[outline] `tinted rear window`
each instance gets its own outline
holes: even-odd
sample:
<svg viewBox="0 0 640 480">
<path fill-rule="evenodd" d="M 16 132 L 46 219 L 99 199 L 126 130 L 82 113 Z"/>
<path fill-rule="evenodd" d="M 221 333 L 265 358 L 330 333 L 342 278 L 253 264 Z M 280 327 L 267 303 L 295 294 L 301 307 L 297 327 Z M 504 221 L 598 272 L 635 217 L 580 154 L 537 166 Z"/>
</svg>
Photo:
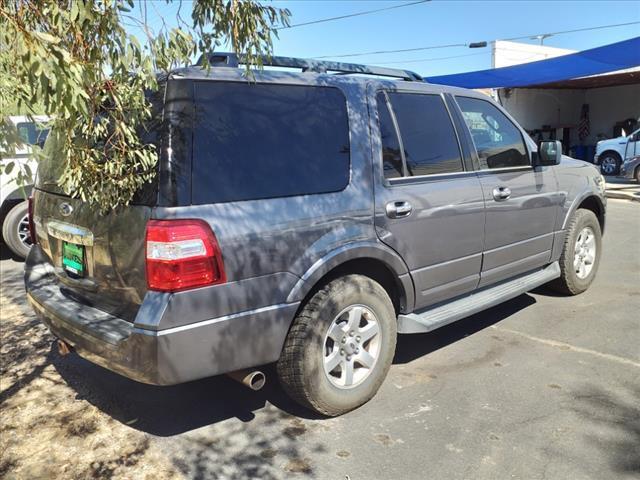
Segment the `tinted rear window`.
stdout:
<svg viewBox="0 0 640 480">
<path fill-rule="evenodd" d="M 36 181 L 36 187 L 41 190 L 64 195 L 63 189 L 57 184 L 64 170 L 64 156 L 62 151 L 63 139 L 58 131 L 54 129 L 48 134 L 44 147 L 44 154 L 38 165 Z M 162 128 L 162 119 L 166 82 L 160 81 L 158 91 L 145 91 L 145 96 L 151 105 L 151 118 L 138 131 L 141 142 L 150 144 L 158 148 L 163 133 Z M 139 204 L 152 205 L 156 201 L 157 176 L 154 180 L 142 186 L 132 199 L 132 204 Z"/>
<path fill-rule="evenodd" d="M 447 111 L 442 97 L 438 95 L 424 94 L 389 93 L 390 102 L 396 117 L 404 149 L 408 171 L 411 176 L 415 176 L 459 172 L 463 170 L 460 150 L 452 122 Z"/>
<path fill-rule="evenodd" d="M 336 88 L 205 81 L 195 82 L 195 114 L 193 144 L 192 189 L 192 203 L 198 204 L 237 201 L 340 191 L 345 188 L 349 180 L 349 130 L 345 96 Z"/>
</svg>

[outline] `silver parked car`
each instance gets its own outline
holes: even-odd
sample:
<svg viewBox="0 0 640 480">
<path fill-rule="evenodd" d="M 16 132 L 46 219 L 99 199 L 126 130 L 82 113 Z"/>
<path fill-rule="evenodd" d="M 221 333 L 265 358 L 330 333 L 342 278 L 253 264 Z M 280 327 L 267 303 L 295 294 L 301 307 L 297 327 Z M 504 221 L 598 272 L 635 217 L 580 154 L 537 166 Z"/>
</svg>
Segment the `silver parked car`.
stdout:
<svg viewBox="0 0 640 480">
<path fill-rule="evenodd" d="M 398 334 L 428 332 L 546 284 L 569 296 L 584 292 L 594 280 L 601 256 L 606 204 L 603 178 L 593 165 L 561 155 L 560 142 L 535 143 L 505 110 L 480 92 L 425 83 L 415 72 L 369 66 L 277 57 L 263 59 L 266 65 L 289 67 L 290 71 L 259 70 L 249 83 L 233 54 L 217 54 L 211 58 L 212 68 L 186 67 L 170 74 L 153 100 L 158 121 L 155 138 L 160 158 L 156 181 L 131 204 L 103 216 L 82 200 L 66 196 L 56 183 L 56 131 L 50 133 L 33 198 L 35 244 L 27 260 L 25 276 L 27 295 L 36 312 L 60 340 L 62 352 L 72 348 L 82 356 L 134 380 L 166 386 L 228 372 L 257 388 L 262 379 L 257 367 L 276 361 L 279 380 L 290 397 L 324 415 L 338 415 L 362 405 L 374 396 L 391 366 Z"/>
</svg>

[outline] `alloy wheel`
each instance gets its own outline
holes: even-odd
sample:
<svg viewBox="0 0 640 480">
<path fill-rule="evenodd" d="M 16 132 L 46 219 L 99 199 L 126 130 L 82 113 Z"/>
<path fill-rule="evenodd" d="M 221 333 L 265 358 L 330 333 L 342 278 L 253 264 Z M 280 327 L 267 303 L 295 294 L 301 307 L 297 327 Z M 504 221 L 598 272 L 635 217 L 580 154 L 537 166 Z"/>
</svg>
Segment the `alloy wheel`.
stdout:
<svg viewBox="0 0 640 480">
<path fill-rule="evenodd" d="M 574 250 L 574 263 L 573 261 L 574 270 L 578 278 L 582 280 L 588 277 L 592 270 L 596 259 L 596 245 L 595 234 L 591 227 L 584 227 L 579 233 L 576 239 Z"/>
<path fill-rule="evenodd" d="M 616 159 L 610 156 L 609 156 L 602 158 L 601 169 L 602 173 L 606 175 L 611 175 L 616 171 L 617 167 L 617 163 Z"/>
<path fill-rule="evenodd" d="M 363 305 L 353 305 L 346 308 L 335 317 L 329 328 L 324 341 L 324 370 L 327 377 L 334 386 L 345 389 L 353 388 L 364 381 L 373 370 L 378 360 L 381 348 L 381 331 L 379 323 L 374 313 L 367 307 Z"/>
<path fill-rule="evenodd" d="M 29 228 L 29 219 L 28 215 L 24 215 L 20 220 L 17 225 L 17 232 L 20 242 L 28 248 L 32 247 L 32 242 L 30 233 Z"/>
</svg>

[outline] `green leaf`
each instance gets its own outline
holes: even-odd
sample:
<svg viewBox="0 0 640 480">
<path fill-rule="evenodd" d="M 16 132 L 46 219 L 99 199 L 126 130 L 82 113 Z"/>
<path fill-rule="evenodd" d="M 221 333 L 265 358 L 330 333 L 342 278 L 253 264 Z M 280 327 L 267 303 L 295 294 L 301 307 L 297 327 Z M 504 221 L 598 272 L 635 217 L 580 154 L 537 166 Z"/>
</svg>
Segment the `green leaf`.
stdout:
<svg viewBox="0 0 640 480">
<path fill-rule="evenodd" d="M 185 25 L 142 42 L 126 33 L 124 23 L 128 12 L 134 8 L 134 0 L 89 0 L 60 2 L 56 0 L 13 0 L 0 3 L 0 98 L 10 98 L 14 109 L 20 108 L 30 113 L 56 112 L 47 154 L 54 155 L 48 160 L 61 162 L 59 184 L 71 197 L 80 198 L 103 211 L 129 204 L 135 193 L 156 176 L 157 152 L 154 147 L 143 144 L 138 134 L 150 117 L 150 106 L 144 96 L 144 90 L 158 88 L 154 68 L 168 73 L 174 66 L 190 65 L 194 55 L 211 50 L 229 39 L 236 50 L 245 52 L 259 68 L 259 55 L 271 53 L 274 20 L 286 24 L 289 11 L 264 6 L 253 0 L 201 0 L 192 4 L 193 29 Z M 0 121 L 0 142 L 5 152 L 14 142 L 4 131 Z M 16 168 L 6 165 L 4 171 Z"/>
<path fill-rule="evenodd" d="M 41 40 L 47 43 L 53 44 L 57 44 L 60 43 L 60 39 L 48 33 L 39 31 L 33 31 L 32 34 L 37 37 Z"/>
</svg>

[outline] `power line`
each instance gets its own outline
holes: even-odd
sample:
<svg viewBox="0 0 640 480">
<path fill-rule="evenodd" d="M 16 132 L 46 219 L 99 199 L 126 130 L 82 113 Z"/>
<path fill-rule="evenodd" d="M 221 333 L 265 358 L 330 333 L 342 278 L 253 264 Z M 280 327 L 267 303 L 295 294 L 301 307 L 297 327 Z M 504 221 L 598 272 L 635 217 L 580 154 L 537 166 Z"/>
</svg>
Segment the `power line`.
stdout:
<svg viewBox="0 0 640 480">
<path fill-rule="evenodd" d="M 361 56 L 382 54 L 389 53 L 401 53 L 406 52 L 427 50 L 436 49 L 450 48 L 455 47 L 465 47 L 469 45 L 465 43 L 459 43 L 457 44 L 453 44 L 433 46 L 422 47 L 402 49 L 390 50 L 385 50 L 366 52 L 353 53 L 349 54 L 331 55 L 320 56 L 312 57 L 317 59 L 336 58 L 341 58 Z"/>
<path fill-rule="evenodd" d="M 414 59 L 403 61 L 388 61 L 390 62 L 381 61 L 375 62 L 383 65 L 398 64 L 417 63 L 421 62 L 436 61 L 467 57 L 483 55 L 490 53 L 489 51 L 483 51 L 469 54 L 458 55 L 442 57 L 435 57 L 418 59 Z"/>
<path fill-rule="evenodd" d="M 373 51 L 333 55 L 326 55 L 313 57 L 318 59 L 335 58 L 342 58 L 375 55 L 389 53 L 399 53 L 437 49 L 460 47 L 468 47 L 471 43 L 456 43 L 458 44 L 439 45 L 402 49 Z M 508 41 L 527 39 L 541 35 L 557 35 L 595 30 L 640 24 L 640 21 L 605 25 L 570 30 L 560 31 L 552 33 L 538 34 L 503 39 L 501 40 Z"/>
<path fill-rule="evenodd" d="M 596 30 L 610 28 L 640 24 L 640 21 L 631 22 L 605 25 L 601 26 L 581 28 L 580 29 L 568 30 L 556 32 L 552 32 L 536 34 L 518 37 L 503 39 L 501 40 L 508 41 L 527 39 L 532 39 L 536 37 L 545 36 L 545 37 L 571 33 Z"/>
<path fill-rule="evenodd" d="M 391 10 L 424 3 L 432 1 L 430 0 L 419 0 L 408 3 L 377 9 L 359 12 L 354 13 L 340 16 L 332 17 L 310 21 L 291 25 L 287 26 L 278 27 L 277 30 L 281 30 L 316 24 L 360 16 L 366 15 L 379 12 Z"/>
</svg>

